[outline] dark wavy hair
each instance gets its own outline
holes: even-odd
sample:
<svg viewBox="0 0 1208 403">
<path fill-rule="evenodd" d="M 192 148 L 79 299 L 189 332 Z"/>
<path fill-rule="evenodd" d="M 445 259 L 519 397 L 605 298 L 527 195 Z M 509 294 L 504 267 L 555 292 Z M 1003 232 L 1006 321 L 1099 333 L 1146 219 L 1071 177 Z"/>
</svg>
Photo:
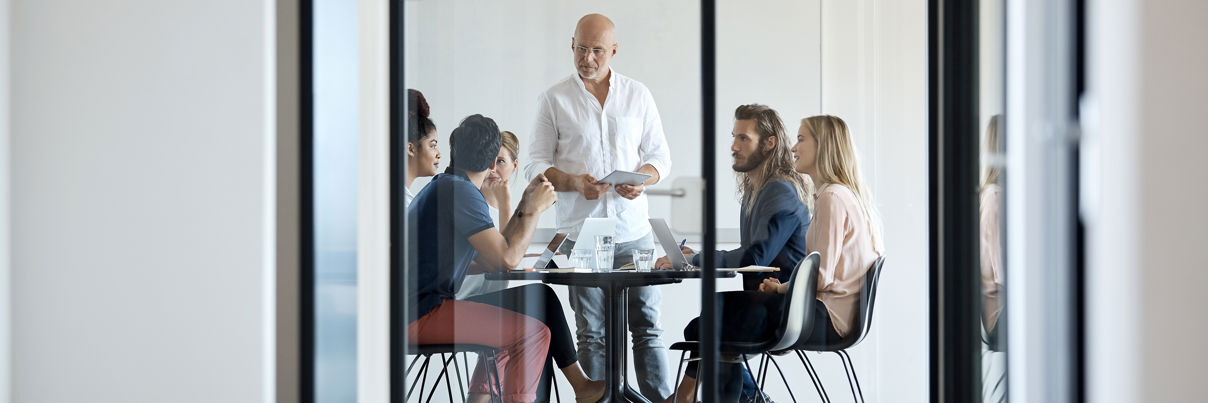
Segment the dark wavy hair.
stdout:
<svg viewBox="0 0 1208 403">
<path fill-rule="evenodd" d="M 472 173 L 482 172 L 488 170 L 498 154 L 502 144 L 500 131 L 494 120 L 479 114 L 474 114 L 463 119 L 457 128 L 450 135 L 450 148 L 451 160 L 446 172 L 451 173 L 454 169 Z"/>
<path fill-rule="evenodd" d="M 793 144 L 779 114 L 773 109 L 765 105 L 757 104 L 747 104 L 735 108 L 734 120 L 754 120 L 760 147 L 772 138 L 777 139 L 774 148 L 766 154 L 764 162 L 755 170 L 760 170 L 759 176 L 763 183 L 754 183 L 750 174 L 743 172 L 735 172 L 742 200 L 749 210 L 754 207 L 754 201 L 764 186 L 776 180 L 784 180 L 793 186 L 802 202 L 812 207 L 811 186 L 806 180 L 805 176 L 794 171 L 794 161 L 790 150 Z"/>
<path fill-rule="evenodd" d="M 421 146 L 422 139 L 435 130 L 435 125 L 430 118 L 430 107 L 424 96 L 420 91 L 413 89 L 408 89 L 408 126 L 407 141 L 417 147 Z"/>
</svg>

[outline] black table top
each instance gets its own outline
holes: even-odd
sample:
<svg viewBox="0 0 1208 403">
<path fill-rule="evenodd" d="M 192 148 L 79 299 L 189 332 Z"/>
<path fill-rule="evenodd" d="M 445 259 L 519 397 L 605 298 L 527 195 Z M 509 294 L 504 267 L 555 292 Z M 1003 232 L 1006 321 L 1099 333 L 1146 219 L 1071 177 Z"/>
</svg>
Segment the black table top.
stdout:
<svg viewBox="0 0 1208 403">
<path fill-rule="evenodd" d="M 495 280 L 537 280 L 552 284 L 559 284 L 579 286 L 600 287 L 610 286 L 615 287 L 628 287 L 677 283 L 685 279 L 696 279 L 701 277 L 701 271 L 685 271 L 657 270 L 647 272 L 625 271 L 615 271 L 603 273 L 591 272 L 559 272 L 515 271 L 503 273 L 487 273 L 485 278 Z M 735 272 L 717 272 L 717 278 L 729 278 L 737 276 Z"/>
</svg>

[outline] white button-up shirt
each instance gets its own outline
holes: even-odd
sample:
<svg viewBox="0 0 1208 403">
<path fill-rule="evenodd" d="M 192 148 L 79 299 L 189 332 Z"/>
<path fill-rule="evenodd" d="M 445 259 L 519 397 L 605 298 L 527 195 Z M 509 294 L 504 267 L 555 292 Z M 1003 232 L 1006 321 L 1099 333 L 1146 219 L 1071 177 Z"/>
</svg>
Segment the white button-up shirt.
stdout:
<svg viewBox="0 0 1208 403">
<path fill-rule="evenodd" d="M 570 175 L 589 174 L 599 179 L 616 170 L 634 171 L 649 163 L 659 174 L 660 178 L 667 176 L 672 164 L 660 117 L 653 98 L 645 85 L 612 70 L 609 80 L 609 91 L 602 107 L 595 96 L 588 92 L 577 73 L 555 84 L 538 98 L 538 112 L 525 173 L 529 180 L 553 167 Z M 574 240 L 587 217 L 617 217 L 616 242 L 631 242 L 650 233 L 647 196 L 643 194 L 634 200 L 625 199 L 611 189 L 598 200 L 587 200 L 578 192 L 557 192 L 557 232 L 567 232 Z"/>
</svg>

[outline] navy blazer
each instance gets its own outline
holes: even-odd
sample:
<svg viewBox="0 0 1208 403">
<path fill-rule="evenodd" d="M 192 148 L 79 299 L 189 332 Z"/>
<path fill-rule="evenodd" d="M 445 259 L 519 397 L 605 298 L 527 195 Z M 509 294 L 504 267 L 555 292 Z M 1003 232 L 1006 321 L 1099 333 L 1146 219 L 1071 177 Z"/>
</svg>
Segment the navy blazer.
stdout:
<svg viewBox="0 0 1208 403">
<path fill-rule="evenodd" d="M 775 276 L 782 282 L 788 282 L 792 272 L 807 253 L 805 238 L 811 219 L 809 210 L 788 181 L 778 180 L 766 184 L 752 203 L 752 208 L 748 209 L 748 202 L 740 207 L 741 221 L 740 225 L 741 239 L 739 248 L 727 251 L 715 251 L 715 261 L 719 267 L 743 267 L 751 265 L 767 266 L 781 268 L 778 273 L 743 273 L 743 290 L 756 290 L 763 278 Z M 693 264 L 700 266 L 700 254 L 693 258 Z"/>
</svg>

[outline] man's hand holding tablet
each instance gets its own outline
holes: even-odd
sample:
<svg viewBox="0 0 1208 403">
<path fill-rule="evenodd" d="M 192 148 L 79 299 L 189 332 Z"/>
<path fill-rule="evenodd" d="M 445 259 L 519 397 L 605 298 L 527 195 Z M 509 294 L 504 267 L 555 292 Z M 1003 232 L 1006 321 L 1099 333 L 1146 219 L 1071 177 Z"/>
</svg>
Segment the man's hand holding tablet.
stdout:
<svg viewBox="0 0 1208 403">
<path fill-rule="evenodd" d="M 615 170 L 603 178 L 599 179 L 597 183 L 616 185 L 638 185 L 642 184 L 651 177 L 651 175 L 637 172 L 619 170 Z"/>
<path fill-rule="evenodd" d="M 598 182 L 613 184 L 618 194 L 627 199 L 632 200 L 640 196 L 644 190 L 644 182 L 651 177 L 651 175 L 638 172 L 616 170 L 611 173 Z"/>
</svg>

